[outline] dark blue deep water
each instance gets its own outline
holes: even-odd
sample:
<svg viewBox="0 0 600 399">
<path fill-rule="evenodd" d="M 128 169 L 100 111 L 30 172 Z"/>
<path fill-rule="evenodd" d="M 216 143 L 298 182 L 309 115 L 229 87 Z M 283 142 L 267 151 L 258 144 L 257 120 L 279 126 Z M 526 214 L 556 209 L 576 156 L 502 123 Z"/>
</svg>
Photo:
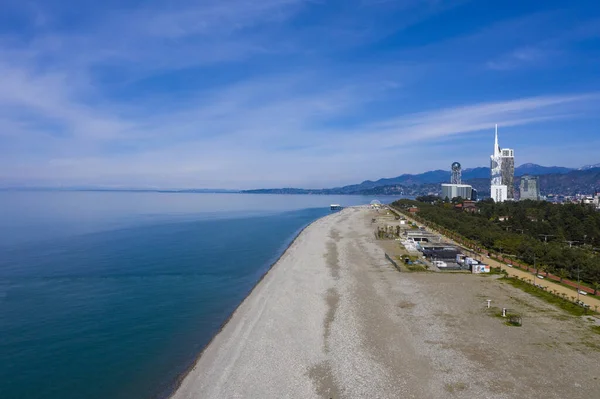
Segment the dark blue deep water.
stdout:
<svg viewBox="0 0 600 399">
<path fill-rule="evenodd" d="M 228 317 L 301 229 L 314 220 L 329 213 L 329 203 L 348 205 L 368 203 L 372 197 L 288 196 L 266 195 L 97 192 L 5 192 L 0 192 L 0 398 L 89 398 L 150 398 L 164 396 Z"/>
</svg>

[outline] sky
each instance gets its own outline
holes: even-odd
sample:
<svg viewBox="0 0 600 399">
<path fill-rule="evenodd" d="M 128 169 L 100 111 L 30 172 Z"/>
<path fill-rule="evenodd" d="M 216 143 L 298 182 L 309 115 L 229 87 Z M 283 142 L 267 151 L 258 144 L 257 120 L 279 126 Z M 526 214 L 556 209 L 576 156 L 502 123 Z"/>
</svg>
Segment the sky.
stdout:
<svg viewBox="0 0 600 399">
<path fill-rule="evenodd" d="M 600 163 L 600 1 L 460 0 L 172 0 L 168 1 L 92 0 L 0 0 L 0 167 L 0 187 L 31 186 L 57 187 L 92 186 L 131 188 L 209 188 L 332 187 L 436 169 L 448 169 L 454 160 L 467 167 L 488 166 L 497 122 L 501 146 L 515 149 L 516 164 L 531 163 L 572 167 Z"/>
</svg>

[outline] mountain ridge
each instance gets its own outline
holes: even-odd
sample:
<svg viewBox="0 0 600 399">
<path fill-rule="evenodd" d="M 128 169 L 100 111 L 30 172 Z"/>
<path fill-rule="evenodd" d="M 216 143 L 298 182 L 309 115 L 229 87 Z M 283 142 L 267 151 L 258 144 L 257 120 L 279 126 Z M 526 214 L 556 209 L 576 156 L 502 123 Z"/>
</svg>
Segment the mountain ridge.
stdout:
<svg viewBox="0 0 600 399">
<path fill-rule="evenodd" d="M 242 190 L 243 193 L 299 194 L 352 194 L 375 195 L 418 195 L 439 192 L 441 183 L 450 182 L 450 171 L 440 170 L 434 170 L 418 174 L 404 174 L 396 177 L 379 179 L 374 181 L 368 179 L 358 184 L 326 189 L 277 188 L 273 189 Z M 577 169 L 555 166 L 547 167 L 531 163 L 527 163 L 515 168 L 515 184 L 517 188 L 521 177 L 525 175 L 540 176 L 540 184 L 543 192 L 556 194 L 571 195 L 582 190 L 594 190 L 600 186 L 600 164 L 596 167 L 591 165 Z M 489 183 L 490 169 L 486 167 L 477 167 L 463 170 L 462 179 L 465 184 L 470 184 L 484 195 L 489 194 Z"/>
</svg>

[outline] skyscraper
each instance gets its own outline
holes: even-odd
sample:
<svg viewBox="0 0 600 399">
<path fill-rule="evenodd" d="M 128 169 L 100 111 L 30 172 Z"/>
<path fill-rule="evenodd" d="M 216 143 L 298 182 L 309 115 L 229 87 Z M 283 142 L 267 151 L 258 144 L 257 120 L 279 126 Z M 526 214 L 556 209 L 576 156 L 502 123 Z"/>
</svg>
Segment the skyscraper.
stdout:
<svg viewBox="0 0 600 399">
<path fill-rule="evenodd" d="M 454 162 L 451 167 L 451 184 L 442 184 L 442 199 L 446 199 L 451 200 L 455 198 L 460 197 L 466 200 L 476 200 L 476 190 L 475 192 L 475 196 L 473 196 L 473 189 L 471 185 L 461 184 L 461 166 L 459 162 Z"/>
<path fill-rule="evenodd" d="M 491 158 L 491 196 L 497 202 L 502 202 L 508 199 L 514 199 L 514 149 L 501 149 L 498 142 L 498 132 L 496 124 L 495 133 L 495 139 L 494 152 Z"/>
<path fill-rule="evenodd" d="M 520 199 L 523 200 L 527 200 L 527 199 L 536 201 L 540 199 L 540 193 L 539 178 L 536 176 L 532 176 L 526 175 L 521 178 L 520 187 Z"/>
<path fill-rule="evenodd" d="M 461 164 L 458 162 L 454 162 L 451 167 L 451 184 L 462 184 L 462 171 Z"/>
<path fill-rule="evenodd" d="M 507 186 L 503 183 L 503 179 L 502 172 L 503 172 L 502 165 L 503 159 L 501 149 L 498 143 L 497 125 L 496 124 L 495 135 L 495 139 L 494 152 L 491 156 L 491 176 L 490 180 L 491 186 L 491 197 L 497 202 L 504 202 L 508 197 L 508 190 Z M 514 166 L 514 160 L 513 163 Z"/>
<path fill-rule="evenodd" d="M 515 199 L 514 193 L 515 189 L 514 184 L 514 149 L 502 149 L 501 152 L 502 161 L 501 162 L 501 168 L 502 184 L 507 186 L 507 199 Z"/>
</svg>

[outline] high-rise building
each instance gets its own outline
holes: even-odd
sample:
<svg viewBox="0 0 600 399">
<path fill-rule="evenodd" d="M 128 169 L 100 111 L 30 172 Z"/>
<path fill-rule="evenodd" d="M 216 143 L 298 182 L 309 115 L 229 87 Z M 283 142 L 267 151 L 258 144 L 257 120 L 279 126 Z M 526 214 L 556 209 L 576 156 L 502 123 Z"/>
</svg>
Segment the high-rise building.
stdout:
<svg viewBox="0 0 600 399">
<path fill-rule="evenodd" d="M 495 202 L 503 202 L 507 200 L 507 186 L 505 185 L 491 185 L 491 198 L 493 198 Z"/>
<path fill-rule="evenodd" d="M 458 162 L 454 162 L 451 167 L 451 184 L 461 184 L 462 182 L 462 168 L 460 163 Z"/>
<path fill-rule="evenodd" d="M 502 149 L 501 152 L 502 159 L 501 166 L 502 184 L 507 186 L 507 199 L 515 199 L 514 191 L 515 193 L 514 180 L 514 149 Z"/>
<path fill-rule="evenodd" d="M 442 184 L 442 200 L 447 198 L 450 200 L 459 197 L 466 200 L 476 200 L 476 191 L 474 191 L 471 185 L 461 184 L 461 165 L 458 161 L 451 164 L 451 184 Z M 475 198 L 473 195 L 475 192 Z"/>
<path fill-rule="evenodd" d="M 514 199 L 514 150 L 510 149 L 501 149 L 498 143 L 498 135 L 497 126 L 496 124 L 495 135 L 495 139 L 494 152 L 491 156 L 491 179 L 490 177 L 491 195 L 496 202 L 503 202 L 509 199 Z"/>
<path fill-rule="evenodd" d="M 540 193 L 539 178 L 536 176 L 532 176 L 526 175 L 521 177 L 520 188 L 520 199 L 523 200 L 527 200 L 527 199 L 536 201 L 540 200 Z"/>
</svg>

